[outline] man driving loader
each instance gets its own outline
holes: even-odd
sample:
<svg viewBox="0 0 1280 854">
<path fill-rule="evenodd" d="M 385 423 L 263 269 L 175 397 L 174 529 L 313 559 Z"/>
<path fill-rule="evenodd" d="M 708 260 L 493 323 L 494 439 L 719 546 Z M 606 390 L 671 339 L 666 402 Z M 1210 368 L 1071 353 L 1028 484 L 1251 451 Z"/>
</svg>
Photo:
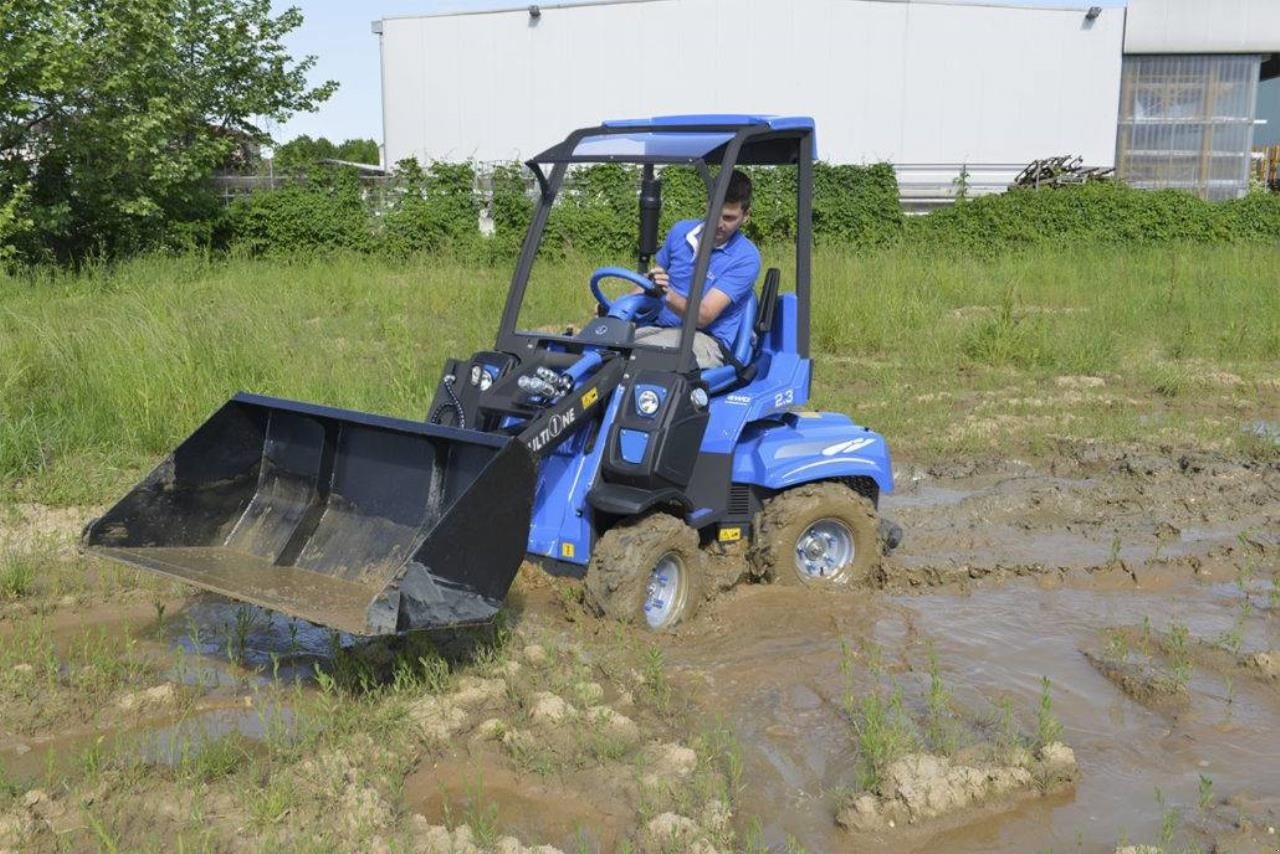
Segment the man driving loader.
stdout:
<svg viewBox="0 0 1280 854">
<path fill-rule="evenodd" d="M 753 185 L 747 175 L 736 169 L 732 173 L 714 235 L 715 240 L 698 315 L 693 350 L 698 366 L 704 369 L 724 365 L 724 349 L 731 349 L 745 304 L 760 271 L 761 259 L 757 248 L 739 229 L 750 217 Z M 674 224 L 656 257 L 657 263 L 647 275 L 663 293 L 664 306 L 653 325 L 637 328 L 635 341 L 662 347 L 678 347 L 680 340 L 680 327 L 688 305 L 687 298 L 691 290 L 696 254 L 704 225 L 701 220 L 689 219 Z"/>
</svg>

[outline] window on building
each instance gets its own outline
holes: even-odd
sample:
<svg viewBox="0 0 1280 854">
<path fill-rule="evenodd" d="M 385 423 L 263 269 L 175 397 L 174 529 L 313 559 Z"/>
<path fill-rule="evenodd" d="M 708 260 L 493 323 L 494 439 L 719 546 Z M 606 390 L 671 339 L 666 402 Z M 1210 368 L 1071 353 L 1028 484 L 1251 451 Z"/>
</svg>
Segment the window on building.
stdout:
<svg viewBox="0 0 1280 854">
<path fill-rule="evenodd" d="M 1171 187 L 1193 191 L 1208 199 L 1234 198 L 1247 193 L 1261 55 L 1150 55 L 1124 57 L 1117 153 L 1117 173 L 1131 185 L 1144 188 Z"/>
</svg>

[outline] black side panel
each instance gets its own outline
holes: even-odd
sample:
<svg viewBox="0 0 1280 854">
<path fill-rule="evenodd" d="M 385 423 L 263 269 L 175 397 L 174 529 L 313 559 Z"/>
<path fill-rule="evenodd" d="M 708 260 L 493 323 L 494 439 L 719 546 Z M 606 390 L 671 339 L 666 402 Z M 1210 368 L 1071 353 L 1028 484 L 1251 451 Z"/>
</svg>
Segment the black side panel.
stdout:
<svg viewBox="0 0 1280 854">
<path fill-rule="evenodd" d="M 638 371 L 625 390 L 626 398 L 609 436 L 600 472 L 604 482 L 652 490 L 672 488 L 683 490 L 692 479 L 709 416 L 708 410 L 693 403 L 690 396 L 695 384 L 681 375 L 655 371 Z M 661 408 L 651 417 L 642 416 L 635 410 L 635 388 L 659 385 L 667 391 Z M 623 431 L 641 432 L 649 436 L 644 454 L 636 463 L 624 458 L 620 438 Z"/>
<path fill-rule="evenodd" d="M 692 521 L 699 528 L 722 519 L 727 509 L 733 458 L 731 454 L 700 454 L 687 490 L 690 504 L 695 517 Z"/>
</svg>

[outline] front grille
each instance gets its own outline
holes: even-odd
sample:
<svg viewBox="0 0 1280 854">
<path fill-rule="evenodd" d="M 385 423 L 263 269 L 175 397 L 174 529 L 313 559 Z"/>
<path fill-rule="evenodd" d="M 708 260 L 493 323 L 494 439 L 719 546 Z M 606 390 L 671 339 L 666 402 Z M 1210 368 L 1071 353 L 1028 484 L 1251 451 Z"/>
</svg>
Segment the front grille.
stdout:
<svg viewBox="0 0 1280 854">
<path fill-rule="evenodd" d="M 751 488 L 748 484 L 731 484 L 728 498 L 727 515 L 733 518 L 747 518 L 751 512 Z"/>
</svg>

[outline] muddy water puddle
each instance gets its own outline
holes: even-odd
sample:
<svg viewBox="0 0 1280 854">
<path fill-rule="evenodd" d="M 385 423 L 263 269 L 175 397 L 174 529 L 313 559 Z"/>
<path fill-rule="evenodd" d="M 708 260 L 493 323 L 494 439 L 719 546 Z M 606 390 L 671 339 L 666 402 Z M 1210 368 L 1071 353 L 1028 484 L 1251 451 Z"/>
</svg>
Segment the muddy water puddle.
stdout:
<svg viewBox="0 0 1280 854">
<path fill-rule="evenodd" d="M 1140 626 L 1146 618 L 1155 632 L 1179 620 L 1194 637 L 1214 639 L 1234 625 L 1240 598 L 1234 588 L 1186 583 L 1174 591 L 1046 589 L 1032 579 L 966 595 L 952 592 L 835 603 L 811 592 L 747 588 L 715 612 L 715 629 L 667 647 L 671 660 L 694 684 L 701 683 L 701 711 L 732 723 L 746 752 L 745 789 L 739 802 L 739 815 L 761 817 L 767 844 L 784 845 L 789 835 L 813 851 L 846 850 L 849 840 L 832 820 L 839 791 L 854 784 L 855 737 L 843 705 L 847 682 L 842 667 L 842 644 L 852 651 L 855 670 L 866 662 L 863 650 L 880 648 L 890 678 L 909 688 L 927 683 L 927 648 L 936 650 L 943 679 L 958 704 L 976 715 L 995 715 L 998 700 L 1009 698 L 1023 730 L 1034 732 L 1043 676 L 1051 679 L 1053 706 L 1083 773 L 1074 793 L 1030 801 L 1006 813 L 984 814 L 974 823 L 937 840 L 913 835 L 900 850 L 929 850 L 944 839 L 949 851 L 1042 850 L 1048 847 L 1111 851 L 1118 841 L 1158 839 L 1162 816 L 1154 794 L 1159 786 L 1168 805 L 1196 809 L 1201 774 L 1210 779 L 1219 796 L 1240 792 L 1280 799 L 1280 695 L 1244 675 L 1195 669 L 1188 683 L 1189 705 L 1175 717 L 1151 710 L 1129 698 L 1091 666 L 1080 649 L 1098 646 L 1100 633 L 1113 626 Z M 1248 635 L 1244 646 L 1275 644 L 1275 627 Z M 854 695 L 869 684 L 855 674 Z"/>
<path fill-rule="evenodd" d="M 930 590 L 922 595 L 867 594 L 829 600 L 812 592 L 748 586 L 712 607 L 703 624 L 664 648 L 699 691 L 701 714 L 731 721 L 747 754 L 739 816 L 759 816 L 769 845 L 784 846 L 789 836 L 813 851 L 847 850 L 852 840 L 832 823 L 838 800 L 855 782 L 856 737 L 844 704 L 851 672 L 854 697 L 868 689 L 867 649 L 879 649 L 888 680 L 902 684 L 919 711 L 927 682 L 928 648 L 936 650 L 941 674 L 956 703 L 974 716 L 995 719 L 999 702 L 1010 700 L 1023 732 L 1034 732 L 1043 676 L 1051 680 L 1053 707 L 1082 771 L 1074 792 L 1026 801 L 1003 813 L 986 811 L 932 839 L 918 831 L 878 839 L 876 847 L 973 851 L 1062 849 L 1113 850 L 1119 840 L 1155 841 L 1161 832 L 1158 786 L 1167 807 L 1196 814 L 1202 776 L 1212 781 L 1214 795 L 1250 799 L 1266 825 L 1280 819 L 1280 690 L 1233 663 L 1237 657 L 1280 647 L 1275 547 L 1280 541 L 1280 468 L 1212 459 L 1138 459 L 1116 454 L 1067 467 L 1071 476 L 1037 472 L 1017 461 L 990 465 L 991 471 L 909 477 L 881 509 L 903 526 L 906 541 L 888 564 L 890 589 Z M 1192 647 L 1214 652 L 1196 659 L 1185 679 L 1186 702 L 1172 712 L 1142 705 L 1099 672 L 1082 652 L 1100 650 L 1106 629 L 1141 630 L 1158 634 L 1185 625 Z"/>
</svg>

